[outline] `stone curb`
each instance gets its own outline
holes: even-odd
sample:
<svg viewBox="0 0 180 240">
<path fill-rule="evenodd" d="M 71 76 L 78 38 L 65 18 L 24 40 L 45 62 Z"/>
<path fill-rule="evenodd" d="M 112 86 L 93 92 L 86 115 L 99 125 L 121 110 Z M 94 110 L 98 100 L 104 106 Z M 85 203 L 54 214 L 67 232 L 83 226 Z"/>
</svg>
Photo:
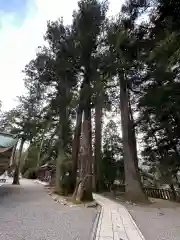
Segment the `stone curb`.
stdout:
<svg viewBox="0 0 180 240">
<path fill-rule="evenodd" d="M 94 220 L 94 221 L 91 232 L 92 232 L 90 236 L 90 240 L 95 240 L 96 238 L 98 225 L 101 214 L 103 207 L 98 203 L 99 206 L 98 207 L 99 209 L 97 214 Z M 36 183 L 46 186 L 47 184 L 42 182 L 38 180 L 35 180 L 35 184 Z"/>
<path fill-rule="evenodd" d="M 140 236 L 142 240 L 145 240 L 145 238 L 139 228 L 135 222 L 133 218 L 127 209 L 123 206 L 125 210 L 126 210 L 128 214 L 130 219 L 135 227 Z"/>
<path fill-rule="evenodd" d="M 100 205 L 99 205 L 98 209 L 99 207 L 99 209 L 94 221 L 92 228 L 92 234 L 91 232 L 90 240 L 95 240 L 96 238 L 98 225 L 101 213 L 103 207 Z"/>
<path fill-rule="evenodd" d="M 35 180 L 34 182 L 40 184 L 44 186 L 47 186 L 49 184 L 44 182 L 43 182 L 39 180 Z"/>
</svg>

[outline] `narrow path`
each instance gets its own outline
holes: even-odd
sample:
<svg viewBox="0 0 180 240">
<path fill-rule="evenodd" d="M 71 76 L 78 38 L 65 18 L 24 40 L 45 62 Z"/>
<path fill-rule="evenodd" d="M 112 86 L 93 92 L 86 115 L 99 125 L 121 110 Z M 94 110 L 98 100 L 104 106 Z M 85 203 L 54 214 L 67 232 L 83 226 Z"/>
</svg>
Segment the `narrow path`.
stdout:
<svg viewBox="0 0 180 240">
<path fill-rule="evenodd" d="M 123 205 L 104 197 L 104 196 L 98 194 L 94 194 L 94 196 L 95 200 L 101 204 L 102 208 L 102 210 L 99 219 L 98 228 L 97 226 L 96 240 L 106 240 L 104 239 L 111 240 L 145 240 L 145 239 L 134 221 L 131 216 Z"/>
<path fill-rule="evenodd" d="M 6 184 L 0 187 L 0 240 L 89 240 L 92 228 L 96 215 L 96 210 L 78 207 L 69 207 L 54 202 L 48 194 L 47 194 L 42 186 L 29 180 L 21 180 L 21 186 L 14 186 L 10 184 Z"/>
<path fill-rule="evenodd" d="M 104 194 L 107 198 L 120 206 L 122 205 L 128 210 L 136 224 L 146 240 L 180 240 L 180 203 L 171 202 L 167 200 L 157 199 L 153 199 L 154 203 L 147 205 L 142 205 L 130 204 L 121 200 L 115 197 L 110 196 L 108 192 Z M 135 240 L 134 236 L 131 240 Z M 123 215 L 121 212 L 121 218 Z M 124 240 L 127 238 L 121 238 Z"/>
</svg>

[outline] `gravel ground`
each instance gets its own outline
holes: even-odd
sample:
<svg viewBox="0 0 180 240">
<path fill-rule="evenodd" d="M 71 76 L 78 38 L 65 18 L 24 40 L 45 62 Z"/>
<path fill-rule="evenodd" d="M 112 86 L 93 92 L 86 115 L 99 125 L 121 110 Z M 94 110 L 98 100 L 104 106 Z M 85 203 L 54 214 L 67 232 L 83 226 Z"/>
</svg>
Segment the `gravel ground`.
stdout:
<svg viewBox="0 0 180 240">
<path fill-rule="evenodd" d="M 88 240 L 92 231 L 93 223 L 97 214 L 96 209 L 79 207 L 80 206 L 72 207 L 64 206 L 53 201 L 49 195 L 44 190 L 43 186 L 28 180 L 21 180 L 21 186 L 14 186 L 10 184 L 6 184 L 0 187 L 0 240 Z"/>
<path fill-rule="evenodd" d="M 137 225 L 144 236 L 146 240 L 180 240 L 180 209 L 179 207 L 171 208 L 160 208 L 144 206 L 138 207 L 140 206 L 136 206 L 125 204 L 126 207 L 134 219 Z"/>
</svg>

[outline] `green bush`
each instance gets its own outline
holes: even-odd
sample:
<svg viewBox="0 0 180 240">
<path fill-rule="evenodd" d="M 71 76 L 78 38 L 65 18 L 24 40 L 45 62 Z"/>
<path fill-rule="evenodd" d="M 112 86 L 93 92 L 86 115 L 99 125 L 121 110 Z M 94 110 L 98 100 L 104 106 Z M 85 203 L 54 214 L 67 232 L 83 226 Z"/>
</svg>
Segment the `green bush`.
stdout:
<svg viewBox="0 0 180 240">
<path fill-rule="evenodd" d="M 24 178 L 31 179 L 36 179 L 38 174 L 38 169 L 36 168 L 31 168 L 27 170 L 23 175 Z"/>
</svg>

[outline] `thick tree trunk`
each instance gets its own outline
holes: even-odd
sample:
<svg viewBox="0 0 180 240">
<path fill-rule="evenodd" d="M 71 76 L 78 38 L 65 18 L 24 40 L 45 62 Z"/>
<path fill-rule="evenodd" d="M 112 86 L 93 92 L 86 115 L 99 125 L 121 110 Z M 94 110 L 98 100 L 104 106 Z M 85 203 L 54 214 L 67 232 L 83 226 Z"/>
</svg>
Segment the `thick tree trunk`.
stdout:
<svg viewBox="0 0 180 240">
<path fill-rule="evenodd" d="M 14 185 L 18 185 L 20 184 L 19 179 L 20 169 L 21 163 L 21 159 L 23 148 L 23 146 L 25 141 L 23 138 L 21 141 L 19 152 L 18 160 L 16 164 L 14 175 L 13 179 L 13 183 Z"/>
<path fill-rule="evenodd" d="M 75 131 L 73 140 L 72 149 L 72 153 L 73 169 L 73 176 L 74 188 L 75 186 L 75 185 L 77 177 L 78 160 L 78 157 L 80 145 L 81 126 L 82 124 L 82 107 L 79 105 L 77 110 L 76 123 Z"/>
<path fill-rule="evenodd" d="M 85 76 L 84 84 L 84 88 L 82 92 L 84 103 L 84 118 L 83 125 L 82 144 L 82 148 L 81 159 L 83 168 L 80 170 L 82 170 L 81 177 L 79 184 L 76 188 L 75 190 L 76 196 L 76 200 L 85 201 L 90 201 L 93 199 L 92 194 L 92 144 L 91 140 L 92 136 L 91 127 L 91 96 L 90 81 L 89 77 L 90 75 L 90 71 L 88 67 Z"/>
<path fill-rule="evenodd" d="M 95 191 L 99 191 L 101 187 L 100 175 L 101 173 L 101 152 L 102 130 L 102 103 L 99 101 L 98 101 L 95 107 L 95 143 L 94 150 L 95 148 L 94 163 L 94 173 Z M 100 100 L 99 98 L 98 100 Z"/>
<path fill-rule="evenodd" d="M 63 185 L 64 179 L 64 173 L 62 169 L 62 166 L 67 158 L 66 159 L 66 154 L 68 149 L 68 145 L 69 123 L 69 118 L 68 103 L 67 98 L 68 100 L 69 89 L 65 83 L 65 88 L 63 89 L 62 90 L 60 85 L 58 89 L 59 91 L 60 102 L 61 104 L 59 110 L 60 113 L 59 118 L 60 116 L 59 123 L 59 143 L 58 156 L 56 160 L 56 184 L 55 189 L 56 193 L 60 194 L 64 194 L 64 183 Z M 63 95 L 62 93 L 63 91 Z"/>
<path fill-rule="evenodd" d="M 134 125 L 134 121 L 133 114 L 130 101 L 129 102 L 129 110 L 130 114 L 129 129 L 129 133 L 131 134 L 129 138 L 130 138 L 131 149 L 132 149 L 134 161 L 135 161 L 135 165 L 138 171 L 138 162 L 137 149 L 136 134 Z"/>
<path fill-rule="evenodd" d="M 131 148 L 132 144 L 132 129 L 130 129 L 130 120 L 129 103 L 127 87 L 127 85 L 123 74 L 121 74 L 120 77 L 120 101 L 121 117 L 122 135 L 123 141 L 124 159 L 125 181 L 126 195 L 127 199 L 128 199 L 134 202 L 139 201 L 147 201 L 147 198 L 143 191 L 139 172 L 136 166 L 136 162 L 133 149 Z"/>
<path fill-rule="evenodd" d="M 18 141 L 17 142 L 13 148 L 13 152 L 12 153 L 10 162 L 10 166 L 14 166 L 15 164 L 16 157 L 16 153 Z"/>
<path fill-rule="evenodd" d="M 88 120 L 84 120 L 83 123 L 83 128 L 82 145 L 81 162 L 82 160 L 81 174 L 81 178 L 78 184 L 75 194 L 76 194 L 75 199 L 78 201 L 90 201 L 93 199 L 92 194 L 92 156 L 90 144 L 90 123 Z"/>
<path fill-rule="evenodd" d="M 172 193 L 174 202 L 175 201 L 177 200 L 177 196 L 175 188 L 173 183 L 172 183 L 168 186 L 170 186 Z"/>
<path fill-rule="evenodd" d="M 67 133 L 68 117 L 68 113 L 67 108 L 65 105 L 63 109 L 63 106 L 60 110 L 60 120 L 59 125 L 60 123 L 59 132 L 59 147 L 58 156 L 56 160 L 56 184 L 55 189 L 56 193 L 61 194 L 63 194 L 62 184 L 63 180 L 63 174 L 61 170 L 62 169 L 62 165 L 66 159 L 65 152 L 66 154 L 67 142 L 67 138 L 68 140 Z"/>
<path fill-rule="evenodd" d="M 64 150 L 62 146 L 60 146 L 59 152 L 58 156 L 56 160 L 56 173 L 55 188 L 55 192 L 59 194 L 62 194 L 63 192 L 62 186 L 62 182 L 63 178 L 62 180 L 63 175 L 61 171 L 61 166 L 65 159 L 65 155 Z"/>
</svg>

